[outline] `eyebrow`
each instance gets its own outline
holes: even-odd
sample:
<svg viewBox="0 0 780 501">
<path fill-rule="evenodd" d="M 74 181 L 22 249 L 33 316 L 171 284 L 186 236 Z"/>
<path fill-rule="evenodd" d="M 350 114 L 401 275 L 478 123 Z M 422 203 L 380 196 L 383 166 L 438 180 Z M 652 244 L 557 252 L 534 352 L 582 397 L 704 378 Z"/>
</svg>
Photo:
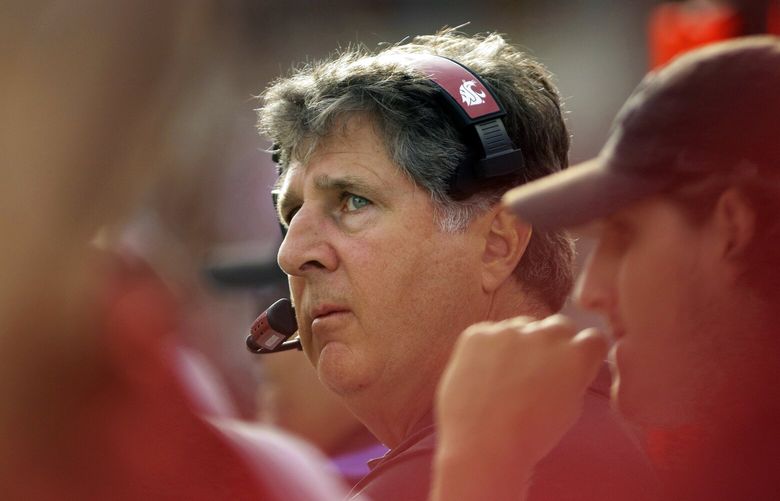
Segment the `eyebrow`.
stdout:
<svg viewBox="0 0 780 501">
<path fill-rule="evenodd" d="M 348 175 L 340 177 L 330 177 L 326 175 L 322 175 L 315 178 L 314 183 L 316 188 L 321 191 L 358 191 L 372 196 L 377 190 L 367 183 L 361 177 Z"/>
<path fill-rule="evenodd" d="M 332 177 L 325 175 L 319 175 L 314 180 L 314 185 L 316 190 L 322 192 L 354 192 L 366 196 L 374 202 L 379 195 L 379 190 L 375 187 L 365 182 L 364 179 L 358 176 L 347 175 L 338 177 Z M 284 216 L 292 208 L 303 203 L 301 197 L 293 193 L 281 191 L 281 181 L 274 188 L 272 193 L 275 197 L 276 202 L 277 214 L 280 220 L 288 224 Z"/>
</svg>

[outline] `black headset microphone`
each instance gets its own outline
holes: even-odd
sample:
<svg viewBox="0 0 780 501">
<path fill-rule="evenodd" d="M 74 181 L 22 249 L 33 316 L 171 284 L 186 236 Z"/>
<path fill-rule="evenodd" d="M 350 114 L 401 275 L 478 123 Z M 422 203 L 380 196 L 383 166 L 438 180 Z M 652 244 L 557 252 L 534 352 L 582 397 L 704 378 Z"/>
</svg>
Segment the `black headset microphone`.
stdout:
<svg viewBox="0 0 780 501">
<path fill-rule="evenodd" d="M 278 300 L 260 315 L 253 323 L 250 329 L 250 333 L 246 339 L 246 345 L 250 352 L 261 354 L 272 353 L 294 349 L 302 350 L 299 339 L 288 340 L 297 330 L 297 323 L 294 310 L 290 300 L 286 298 Z"/>
<path fill-rule="evenodd" d="M 465 199 L 489 183 L 522 172 L 525 164 L 521 150 L 515 148 L 507 133 L 503 120 L 506 112 L 491 87 L 476 74 L 456 61 L 440 56 L 424 54 L 400 54 L 389 56 L 381 56 L 416 69 L 425 74 L 437 86 L 442 107 L 450 114 L 468 150 L 464 160 L 457 168 L 450 180 L 448 194 L 455 200 Z M 246 340 L 247 347 L 252 353 L 265 354 L 302 348 L 299 339 L 289 339 L 297 332 L 297 323 L 294 309 L 289 299 L 284 298 L 277 301 L 256 319 Z M 274 203 L 276 207 L 276 193 L 272 193 Z"/>
</svg>

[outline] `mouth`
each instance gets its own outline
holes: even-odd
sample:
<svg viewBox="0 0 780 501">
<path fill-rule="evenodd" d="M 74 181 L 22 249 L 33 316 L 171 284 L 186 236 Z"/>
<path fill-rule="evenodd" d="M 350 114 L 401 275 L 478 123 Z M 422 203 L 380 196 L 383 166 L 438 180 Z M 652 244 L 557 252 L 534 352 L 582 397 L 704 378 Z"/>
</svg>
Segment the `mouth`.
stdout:
<svg viewBox="0 0 780 501">
<path fill-rule="evenodd" d="M 311 324 L 311 333 L 318 343 L 323 347 L 331 341 L 340 338 L 339 332 L 346 326 L 349 319 L 350 309 L 332 307 L 330 308 L 317 309 L 313 313 Z"/>
<path fill-rule="evenodd" d="M 610 318 L 608 323 L 610 328 L 610 333 L 612 340 L 611 340 L 613 344 L 623 338 L 626 334 L 625 330 L 621 323 L 614 318 Z"/>
<path fill-rule="evenodd" d="M 315 320 L 337 314 L 341 313 L 345 313 L 349 311 L 346 307 L 335 305 L 330 305 L 327 304 L 318 306 L 312 310 L 311 314 L 311 318 Z"/>
</svg>

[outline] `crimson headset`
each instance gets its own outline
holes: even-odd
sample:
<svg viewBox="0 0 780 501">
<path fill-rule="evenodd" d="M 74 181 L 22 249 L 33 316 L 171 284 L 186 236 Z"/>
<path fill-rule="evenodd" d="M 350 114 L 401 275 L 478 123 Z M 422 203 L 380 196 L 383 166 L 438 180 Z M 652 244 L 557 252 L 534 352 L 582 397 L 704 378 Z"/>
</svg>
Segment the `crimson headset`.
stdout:
<svg viewBox="0 0 780 501">
<path fill-rule="evenodd" d="M 464 160 L 458 165 L 448 184 L 448 193 L 454 200 L 462 200 L 472 195 L 489 183 L 522 172 L 526 166 L 521 149 L 516 149 L 508 135 L 503 119 L 507 114 L 490 85 L 468 68 L 457 62 L 441 56 L 422 54 L 403 54 L 390 56 L 427 75 L 439 90 L 438 99 L 460 133 L 467 150 Z M 253 324 L 245 343 L 251 352 L 263 354 L 302 348 L 298 338 L 290 340 L 297 330 L 294 308 L 289 299 L 280 299 L 258 317 Z M 275 190 L 272 195 L 275 208 L 278 194 Z M 278 151 L 275 147 L 274 162 L 278 164 Z M 282 228 L 283 236 L 287 229 Z"/>
</svg>

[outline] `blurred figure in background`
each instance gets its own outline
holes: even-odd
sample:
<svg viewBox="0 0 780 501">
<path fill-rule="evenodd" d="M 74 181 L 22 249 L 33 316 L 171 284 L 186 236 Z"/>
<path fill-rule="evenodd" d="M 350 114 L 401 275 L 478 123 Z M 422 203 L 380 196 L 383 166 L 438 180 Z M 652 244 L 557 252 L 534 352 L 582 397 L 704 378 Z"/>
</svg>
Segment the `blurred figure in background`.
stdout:
<svg viewBox="0 0 780 501">
<path fill-rule="evenodd" d="M 741 36 L 765 33 L 780 35 L 780 0 L 685 0 L 674 2 L 666 2 L 654 7 L 649 20 L 649 48 L 651 68 L 658 68 L 682 53 L 707 44 Z"/>
<path fill-rule="evenodd" d="M 145 262 L 132 255 L 98 251 L 88 244 L 103 227 L 101 246 L 113 248 L 118 229 L 155 182 L 178 170 L 182 145 L 191 140 L 187 127 L 193 119 L 180 99 L 197 80 L 197 59 L 208 44 L 210 2 L 78 1 L 4 2 L 0 23 L 4 45 L 0 91 L 0 149 L 3 153 L 0 224 L 4 244 L 0 248 L 0 486 L 4 499 L 44 500 L 53 499 L 335 499 L 342 490 L 303 446 L 271 432 L 245 430 L 240 425 L 217 427 L 204 418 L 177 368 L 176 347 L 182 323 L 181 303 L 174 290 Z M 305 475 L 307 482 L 293 480 L 292 474 Z"/>
</svg>

